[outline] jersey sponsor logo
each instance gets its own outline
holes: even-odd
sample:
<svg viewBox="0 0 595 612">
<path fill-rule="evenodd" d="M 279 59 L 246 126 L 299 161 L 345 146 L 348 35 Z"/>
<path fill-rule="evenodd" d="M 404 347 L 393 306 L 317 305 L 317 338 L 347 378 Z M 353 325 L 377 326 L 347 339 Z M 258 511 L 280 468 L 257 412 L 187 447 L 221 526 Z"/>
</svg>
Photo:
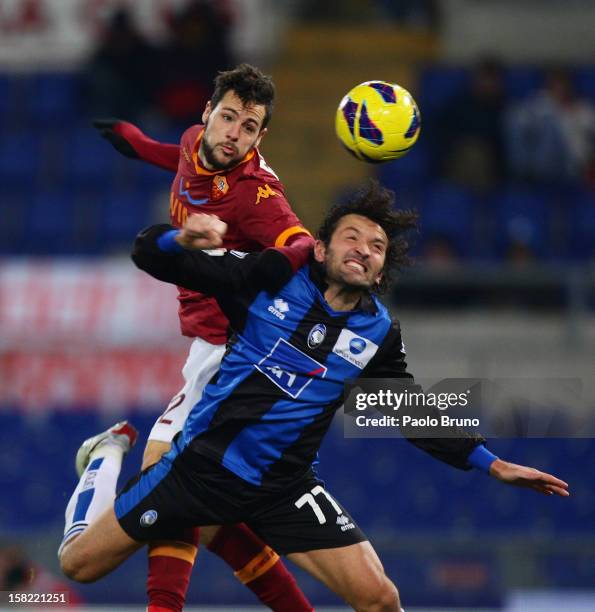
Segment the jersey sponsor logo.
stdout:
<svg viewBox="0 0 595 612">
<path fill-rule="evenodd" d="M 206 249 L 202 251 L 210 256 L 222 256 L 226 254 L 227 253 L 227 249 L 223 248 L 215 248 L 213 249 Z"/>
<path fill-rule="evenodd" d="M 289 310 L 289 306 L 286 301 L 281 298 L 276 298 L 273 303 L 273 305 L 269 305 L 267 310 L 271 313 L 277 317 L 282 320 L 285 319 L 285 315 Z"/>
<path fill-rule="evenodd" d="M 343 329 L 340 334 L 333 348 L 333 352 L 342 358 L 354 365 L 359 369 L 363 369 L 378 350 L 378 345 L 371 341 L 355 334 L 347 329 Z"/>
<path fill-rule="evenodd" d="M 234 256 L 240 259 L 244 259 L 248 254 L 249 253 L 241 251 L 235 250 L 230 250 L 229 253 Z"/>
<path fill-rule="evenodd" d="M 270 353 L 254 366 L 277 386 L 294 399 L 298 397 L 311 382 L 315 376 L 325 377 L 327 368 L 292 345 L 283 338 L 279 338 Z"/>
<path fill-rule="evenodd" d="M 257 192 L 257 197 L 255 203 L 257 205 L 260 203 L 261 199 L 267 199 L 271 196 L 279 195 L 273 190 L 267 182 L 264 186 L 259 186 Z"/>
<path fill-rule="evenodd" d="M 212 200 L 216 200 L 222 197 L 227 193 L 229 189 L 229 185 L 224 175 L 216 175 L 213 179 L 211 198 Z"/>
<path fill-rule="evenodd" d="M 185 197 L 188 203 L 196 206 L 201 205 L 208 202 L 208 198 L 200 198 L 196 199 L 191 196 L 189 192 L 190 185 L 189 181 L 184 182 L 183 177 L 180 177 L 179 186 L 179 195 Z"/>
<path fill-rule="evenodd" d="M 185 223 L 188 216 L 188 212 L 179 199 L 177 199 L 172 191 L 170 194 L 170 218 L 172 223 L 178 227 L 182 227 Z"/>
<path fill-rule="evenodd" d="M 313 349 L 320 345 L 324 340 L 326 336 L 326 325 L 319 323 L 312 327 L 308 335 L 307 342 L 309 348 Z"/>
<path fill-rule="evenodd" d="M 139 522 L 142 527 L 149 527 L 153 525 L 157 521 L 158 517 L 158 512 L 155 510 L 148 510 L 141 515 Z"/>
</svg>

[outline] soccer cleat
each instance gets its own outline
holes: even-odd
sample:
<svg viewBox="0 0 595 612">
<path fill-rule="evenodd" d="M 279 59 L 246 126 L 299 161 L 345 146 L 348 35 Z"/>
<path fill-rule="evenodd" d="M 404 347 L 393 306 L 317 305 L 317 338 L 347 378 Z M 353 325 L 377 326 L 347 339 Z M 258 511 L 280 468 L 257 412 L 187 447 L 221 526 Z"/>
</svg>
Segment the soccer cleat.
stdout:
<svg viewBox="0 0 595 612">
<path fill-rule="evenodd" d="M 138 431 L 130 424 L 126 421 L 122 421 L 109 428 L 103 432 L 85 440 L 77 452 L 75 464 L 77 475 L 80 477 L 89 463 L 91 454 L 95 450 L 102 444 L 108 441 L 120 446 L 125 454 L 133 447 L 138 436 Z"/>
</svg>

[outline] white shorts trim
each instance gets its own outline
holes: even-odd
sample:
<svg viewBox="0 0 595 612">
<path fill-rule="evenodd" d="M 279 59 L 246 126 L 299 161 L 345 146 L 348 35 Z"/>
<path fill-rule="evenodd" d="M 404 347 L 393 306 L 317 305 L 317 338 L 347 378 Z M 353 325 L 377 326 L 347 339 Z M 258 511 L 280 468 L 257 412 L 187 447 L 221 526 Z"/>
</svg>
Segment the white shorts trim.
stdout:
<svg viewBox="0 0 595 612">
<path fill-rule="evenodd" d="M 204 388 L 219 368 L 222 359 L 225 352 L 225 345 L 218 345 L 212 344 L 200 338 L 195 338 L 191 345 L 188 357 L 182 371 L 185 383 L 181 390 L 173 397 L 164 413 L 158 418 L 147 439 L 164 442 L 171 442 L 173 438 L 182 428 L 193 406 L 201 399 Z"/>
</svg>

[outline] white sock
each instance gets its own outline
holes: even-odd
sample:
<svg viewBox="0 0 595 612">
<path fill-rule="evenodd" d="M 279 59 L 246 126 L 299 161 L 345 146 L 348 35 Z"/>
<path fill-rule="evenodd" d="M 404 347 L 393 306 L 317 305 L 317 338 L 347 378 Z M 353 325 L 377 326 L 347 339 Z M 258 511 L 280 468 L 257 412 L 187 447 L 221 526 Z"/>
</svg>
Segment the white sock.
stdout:
<svg viewBox="0 0 595 612">
<path fill-rule="evenodd" d="M 65 514 L 65 527 L 63 539 L 58 552 L 59 556 L 64 545 L 74 536 L 85 530 L 114 500 L 117 482 L 124 452 L 120 445 L 108 440 L 102 444 L 91 454 L 89 464 L 83 473 L 75 490 L 67 506 Z"/>
</svg>

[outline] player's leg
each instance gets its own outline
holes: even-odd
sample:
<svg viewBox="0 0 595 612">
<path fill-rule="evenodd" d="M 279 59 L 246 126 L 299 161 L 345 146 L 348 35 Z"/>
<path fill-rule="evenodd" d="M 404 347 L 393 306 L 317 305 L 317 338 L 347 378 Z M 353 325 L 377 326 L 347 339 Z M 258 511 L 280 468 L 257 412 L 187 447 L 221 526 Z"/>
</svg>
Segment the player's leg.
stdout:
<svg viewBox="0 0 595 612">
<path fill-rule="evenodd" d="M 255 593 L 262 603 L 272 609 L 287 612 L 305 612 L 313 609 L 279 556 L 244 524 L 223 527 L 208 527 L 200 529 L 200 541 L 232 568 L 236 577 Z M 167 452 L 174 435 L 182 428 L 191 409 L 201 398 L 203 389 L 217 371 L 224 352 L 224 346 L 213 345 L 201 339 L 195 339 L 183 371 L 185 382 L 184 388 L 172 400 L 151 431 L 143 459 L 143 469 L 158 461 L 163 453 Z M 150 612 L 154 609 L 179 610 L 183 606 L 198 545 L 198 530 L 182 530 L 175 540 L 154 542 L 149 545 L 149 568 L 147 586 Z"/>
<path fill-rule="evenodd" d="M 123 457 L 134 444 L 137 436 L 136 430 L 124 421 L 85 441 L 77 453 L 76 462 L 76 469 L 80 479 L 66 509 L 64 537 L 58 553 L 64 572 L 71 578 L 85 582 L 94 580 L 112 570 L 141 545 L 126 535 L 117 523 L 113 510 L 115 491 Z"/>
<path fill-rule="evenodd" d="M 343 547 L 288 554 L 288 558 L 323 583 L 356 610 L 370 612 L 397 612 L 401 611 L 399 595 L 396 587 L 385 574 L 381 563 L 369 541 Z"/>
<path fill-rule="evenodd" d="M 207 383 L 217 370 L 224 352 L 224 346 L 213 345 L 201 339 L 195 339 L 191 346 L 188 358 L 182 372 L 185 380 L 184 387 L 172 399 L 164 413 L 158 418 L 150 433 L 144 453 L 142 466 L 143 470 L 156 463 L 169 451 L 174 436 L 181 430 L 188 415 L 194 405 L 198 402 Z M 147 582 L 148 612 L 160 612 L 164 610 L 178 611 L 183 609 L 193 567 L 198 551 L 200 528 L 181 529 L 174 539 L 150 542 L 148 548 L 148 569 Z"/>
<path fill-rule="evenodd" d="M 99 518 L 78 534 L 74 536 L 60 548 L 59 555 L 61 568 L 65 575 L 71 579 L 81 583 L 92 582 L 106 575 L 115 569 L 133 553 L 143 546 L 143 542 L 138 542 L 129 537 L 120 526 L 115 515 L 113 505 L 104 511 Z"/>
</svg>

